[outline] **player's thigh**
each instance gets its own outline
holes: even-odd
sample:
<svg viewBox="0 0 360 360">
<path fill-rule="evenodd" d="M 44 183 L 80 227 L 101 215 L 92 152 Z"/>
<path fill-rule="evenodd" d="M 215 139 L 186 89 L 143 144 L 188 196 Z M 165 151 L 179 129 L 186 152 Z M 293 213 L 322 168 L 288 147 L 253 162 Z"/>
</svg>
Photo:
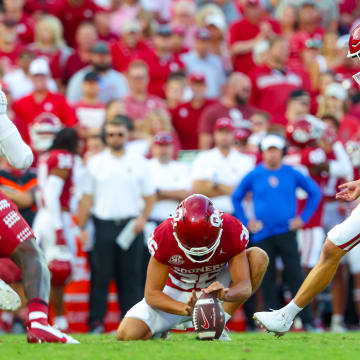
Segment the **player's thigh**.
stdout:
<svg viewBox="0 0 360 360">
<path fill-rule="evenodd" d="M 348 218 L 341 223 L 337 225 L 329 231 L 328 235 L 328 239 L 335 245 L 346 252 L 350 251 L 352 249 L 359 244 L 360 240 L 360 206 L 358 205 L 352 212 Z"/>
<path fill-rule="evenodd" d="M 121 341 L 140 340 L 145 340 L 149 339 L 153 336 L 150 329 L 147 324 L 143 321 L 139 319 L 130 317 L 125 317 L 121 322 L 117 330 L 117 339 Z"/>
<path fill-rule="evenodd" d="M 30 227 L 23 218 L 18 211 L 15 205 L 4 195 L 0 191 L 0 257 L 11 257 L 11 256 L 21 244 L 35 237 Z"/>
</svg>

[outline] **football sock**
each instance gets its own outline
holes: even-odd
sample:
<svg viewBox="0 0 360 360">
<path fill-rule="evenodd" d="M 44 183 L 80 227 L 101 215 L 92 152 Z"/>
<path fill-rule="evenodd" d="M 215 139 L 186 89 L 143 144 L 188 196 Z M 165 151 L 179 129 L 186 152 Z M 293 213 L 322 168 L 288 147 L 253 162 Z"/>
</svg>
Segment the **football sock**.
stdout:
<svg viewBox="0 0 360 360">
<path fill-rule="evenodd" d="M 231 318 L 233 316 L 224 311 L 225 317 L 225 325 Z"/>
<path fill-rule="evenodd" d="M 337 324 L 341 323 L 339 324 L 343 323 L 344 319 L 344 316 L 341 314 L 333 314 L 331 320 L 332 323 L 337 323 Z"/>
<path fill-rule="evenodd" d="M 289 318 L 294 319 L 295 317 L 303 308 L 298 307 L 293 300 L 291 302 L 281 309 L 282 312 L 286 314 Z"/>
<path fill-rule="evenodd" d="M 28 305 L 28 321 L 31 322 L 35 321 L 40 323 L 44 325 L 48 325 L 48 305 L 45 301 L 40 298 L 34 298 L 29 300 Z"/>
</svg>

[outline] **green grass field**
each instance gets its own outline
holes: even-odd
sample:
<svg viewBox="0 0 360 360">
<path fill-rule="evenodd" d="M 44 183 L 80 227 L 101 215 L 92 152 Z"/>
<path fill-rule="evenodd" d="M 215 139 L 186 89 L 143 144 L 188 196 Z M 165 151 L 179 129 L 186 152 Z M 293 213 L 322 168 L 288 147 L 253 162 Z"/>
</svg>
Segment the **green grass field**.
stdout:
<svg viewBox="0 0 360 360">
<path fill-rule="evenodd" d="M 108 335 L 79 335 L 74 337 L 81 341 L 81 345 L 67 345 L 53 344 L 30 345 L 26 343 L 24 336 L 14 336 L 8 335 L 0 337 L 0 360 L 81 360 L 85 359 L 104 360 L 120 359 L 125 360 L 144 360 L 148 359 L 165 360 L 210 360 L 214 359 L 239 360 L 268 360 L 295 360 L 302 359 L 311 360 L 315 359 L 338 360 L 346 359 L 353 360 L 360 359 L 360 332 L 352 332 L 345 334 L 316 334 L 292 333 L 278 339 L 264 333 L 240 334 L 231 334 L 233 342 L 203 341 L 195 340 L 195 334 L 171 334 L 170 340 L 162 340 L 127 342 L 120 343 L 115 340 L 114 336 Z"/>
</svg>

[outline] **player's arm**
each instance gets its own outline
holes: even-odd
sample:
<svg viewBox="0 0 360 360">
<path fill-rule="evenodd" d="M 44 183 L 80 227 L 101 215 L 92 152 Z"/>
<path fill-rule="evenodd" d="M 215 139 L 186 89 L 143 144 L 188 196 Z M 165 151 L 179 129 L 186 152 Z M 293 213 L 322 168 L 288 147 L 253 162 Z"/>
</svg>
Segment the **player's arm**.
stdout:
<svg viewBox="0 0 360 360">
<path fill-rule="evenodd" d="M 228 288 L 224 288 L 223 284 L 217 281 L 213 283 L 207 288 L 202 291 L 208 293 L 215 293 L 218 299 L 228 302 L 234 302 L 242 304 L 251 296 L 252 292 L 252 288 L 250 274 L 250 269 L 247 256 L 245 250 L 233 257 L 229 262 L 229 270 L 231 278 L 231 286 Z"/>
<path fill-rule="evenodd" d="M 9 191 L 5 189 L 1 191 L 7 196 L 17 205 L 19 209 L 23 209 L 30 208 L 34 203 L 35 202 L 34 195 L 31 191 L 27 191 L 23 193 L 22 193 L 18 191 Z"/>
<path fill-rule="evenodd" d="M 56 232 L 57 242 L 58 245 L 65 245 L 64 235 L 62 230 L 61 207 L 60 199 L 63 189 L 65 182 L 70 175 L 70 170 L 68 169 L 53 168 L 50 172 L 48 176 L 44 185 L 43 198 L 44 198 L 45 206 L 50 213 L 53 221 L 54 228 Z"/>
<path fill-rule="evenodd" d="M 147 304 L 162 311 L 173 314 L 185 316 L 191 315 L 196 301 L 196 295 L 194 290 L 192 295 L 187 303 L 180 302 L 173 299 L 164 293 L 163 290 L 167 281 L 169 273 L 169 266 L 162 264 L 153 257 L 151 257 L 148 267 L 145 289 L 145 299 Z"/>
<path fill-rule="evenodd" d="M 23 140 L 19 132 L 16 127 L 6 114 L 7 108 L 7 100 L 6 96 L 2 90 L 0 90 L 0 156 L 4 154 L 9 163 L 14 167 L 18 169 L 27 169 L 32 164 L 33 160 L 33 154 L 31 149 Z"/>
</svg>

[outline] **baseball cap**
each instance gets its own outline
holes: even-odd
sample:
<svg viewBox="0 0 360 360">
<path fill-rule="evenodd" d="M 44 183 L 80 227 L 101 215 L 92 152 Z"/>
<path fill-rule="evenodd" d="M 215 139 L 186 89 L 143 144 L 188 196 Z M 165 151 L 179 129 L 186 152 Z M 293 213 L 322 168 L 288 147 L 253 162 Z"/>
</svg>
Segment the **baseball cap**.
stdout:
<svg viewBox="0 0 360 360">
<path fill-rule="evenodd" d="M 160 25 L 159 25 L 157 30 L 156 33 L 157 35 L 166 37 L 171 36 L 173 32 L 172 31 L 171 27 L 167 24 L 162 24 Z"/>
<path fill-rule="evenodd" d="M 267 150 L 273 147 L 279 149 L 284 149 L 286 144 L 284 138 L 281 137 L 277 135 L 271 134 L 269 134 L 265 136 L 261 142 L 261 149 L 264 150 L 262 151 Z"/>
<path fill-rule="evenodd" d="M 180 36 L 185 36 L 186 34 L 186 28 L 184 26 L 180 25 L 172 25 L 171 27 L 172 33 Z"/>
<path fill-rule="evenodd" d="M 231 118 L 223 117 L 218 119 L 217 119 L 214 127 L 214 131 L 217 131 L 222 129 L 226 129 L 232 131 L 236 130 L 235 129 L 234 123 L 232 119 Z"/>
<path fill-rule="evenodd" d="M 109 47 L 107 43 L 103 41 L 99 41 L 92 47 L 91 51 L 92 53 L 101 54 L 109 54 L 110 52 L 110 51 Z"/>
<path fill-rule="evenodd" d="M 137 21 L 131 20 L 133 21 L 126 21 L 123 26 L 122 28 L 122 32 L 123 34 L 136 33 L 140 33 L 141 31 L 141 26 L 139 22 Z"/>
<path fill-rule="evenodd" d="M 346 100 L 348 96 L 346 89 L 340 84 L 334 82 L 327 86 L 327 87 L 325 91 L 325 96 L 334 97 L 342 101 Z"/>
<path fill-rule="evenodd" d="M 38 58 L 34 60 L 33 60 L 30 65 L 29 70 L 30 75 L 46 75 L 46 76 L 50 75 L 50 70 L 48 62 L 45 58 Z"/>
<path fill-rule="evenodd" d="M 309 5 L 315 7 L 317 7 L 317 3 L 313 0 L 304 0 L 300 2 L 300 7 L 306 6 Z"/>
<path fill-rule="evenodd" d="M 164 131 L 160 132 L 158 132 L 154 137 L 154 144 L 161 145 L 168 145 L 173 144 L 174 140 L 173 136 L 171 133 Z"/>
<path fill-rule="evenodd" d="M 199 40 L 209 40 L 211 35 L 209 30 L 205 28 L 199 28 L 195 33 L 195 38 Z"/>
<path fill-rule="evenodd" d="M 245 0 L 244 5 L 249 5 L 256 6 L 260 5 L 260 0 Z"/>
<path fill-rule="evenodd" d="M 251 131 L 249 129 L 245 128 L 237 128 L 235 131 L 235 141 L 242 141 L 246 140 L 250 137 L 251 133 Z"/>
<path fill-rule="evenodd" d="M 190 73 L 189 79 L 188 77 L 189 82 L 205 83 L 206 81 L 206 79 L 203 73 L 196 72 L 191 74 Z"/>
<path fill-rule="evenodd" d="M 219 14 L 215 13 L 212 13 L 205 17 L 205 24 L 208 25 L 212 25 L 216 27 L 221 31 L 223 32 L 226 30 L 227 26 L 224 17 Z"/>
<path fill-rule="evenodd" d="M 100 79 L 98 73 L 94 71 L 91 71 L 89 72 L 85 75 L 83 80 L 85 81 L 92 82 L 98 82 Z"/>
</svg>

